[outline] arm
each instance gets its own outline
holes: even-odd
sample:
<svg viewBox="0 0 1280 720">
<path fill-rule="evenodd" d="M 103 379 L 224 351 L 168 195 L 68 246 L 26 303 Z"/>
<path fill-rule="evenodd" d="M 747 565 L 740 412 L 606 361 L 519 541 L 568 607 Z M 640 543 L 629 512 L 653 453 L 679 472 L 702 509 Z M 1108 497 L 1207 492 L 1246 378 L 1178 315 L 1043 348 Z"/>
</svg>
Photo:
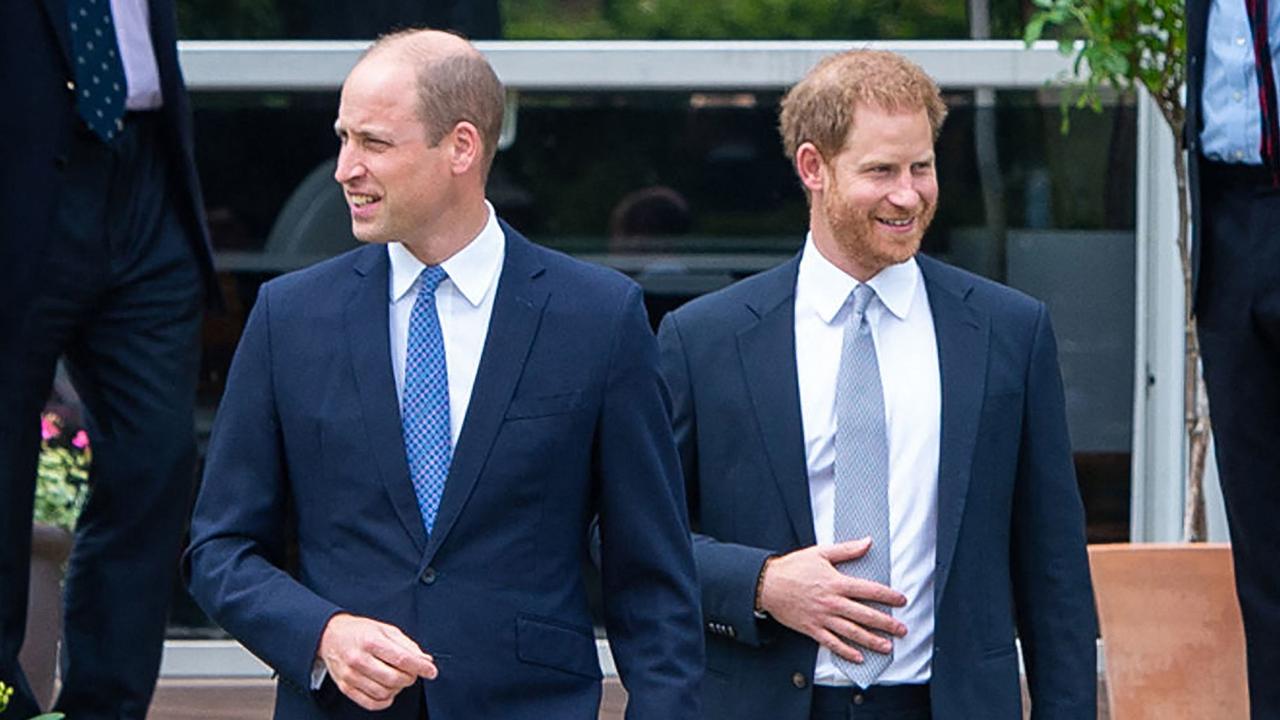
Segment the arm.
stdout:
<svg viewBox="0 0 1280 720">
<path fill-rule="evenodd" d="M 1038 720 L 1053 718 L 1093 718 L 1096 713 L 1096 645 L 1097 629 L 1085 543 L 1083 510 L 1073 468 L 1065 411 L 1065 403 L 1055 341 L 1047 312 L 1041 304 L 1030 354 L 1026 387 L 1023 430 L 1014 500 L 1012 562 L 1014 594 L 1034 717 Z"/>
<path fill-rule="evenodd" d="M 675 720 L 700 717 L 698 689 L 703 665 L 703 638 L 700 627 L 696 580 L 680 473 L 668 419 L 668 404 L 657 365 L 657 350 L 642 303 L 640 289 L 632 285 L 619 314 L 596 436 L 595 461 L 599 491 L 600 553 L 605 617 L 610 645 L 629 696 L 628 719 Z"/>
<path fill-rule="evenodd" d="M 768 642 L 777 624 L 757 618 L 756 609 L 765 610 L 777 622 L 811 638 L 851 661 L 861 662 L 861 652 L 840 638 L 887 653 L 889 643 L 865 628 L 876 628 L 901 637 L 907 628 L 887 614 L 864 605 L 861 600 L 872 600 L 895 606 L 905 605 L 905 597 L 883 585 L 845 576 L 835 569 L 835 564 L 863 556 L 870 544 L 858 541 L 805 548 L 779 557 L 773 550 L 722 541 L 699 531 L 701 498 L 697 443 L 697 416 L 689 364 L 677 314 L 668 314 L 661 324 L 658 335 L 662 368 L 673 402 L 672 422 L 684 476 L 687 502 L 694 531 L 694 548 L 702 594 L 703 619 L 709 631 L 755 647 Z"/>
<path fill-rule="evenodd" d="M 754 614 L 758 582 L 766 560 L 775 554 L 771 550 L 732 543 L 725 543 L 701 532 L 701 496 L 699 483 L 696 414 L 684 345 L 675 313 L 669 313 L 663 318 L 658 331 L 661 370 L 671 398 L 671 420 L 684 480 L 685 500 L 693 532 L 693 546 L 701 592 L 703 621 L 709 629 L 729 628 L 724 634 L 748 645 L 760 646 L 767 638 Z"/>
<path fill-rule="evenodd" d="M 263 286 L 235 356 L 211 441 L 205 475 L 192 520 L 192 542 L 183 561 L 190 593 L 216 621 L 279 672 L 282 681 L 300 691 L 313 688 L 313 662 L 320 656 L 345 693 L 348 664 L 361 665 L 358 649 L 405 644 L 397 630 L 389 641 L 379 641 L 395 628 L 341 613 L 339 607 L 309 590 L 283 570 L 288 493 L 281 422 L 277 406 L 271 340 L 271 284 Z M 374 667 L 393 686 L 404 674 Z M 377 702 L 378 688 L 363 684 Z M 421 664 L 406 647 L 400 652 Z"/>
</svg>

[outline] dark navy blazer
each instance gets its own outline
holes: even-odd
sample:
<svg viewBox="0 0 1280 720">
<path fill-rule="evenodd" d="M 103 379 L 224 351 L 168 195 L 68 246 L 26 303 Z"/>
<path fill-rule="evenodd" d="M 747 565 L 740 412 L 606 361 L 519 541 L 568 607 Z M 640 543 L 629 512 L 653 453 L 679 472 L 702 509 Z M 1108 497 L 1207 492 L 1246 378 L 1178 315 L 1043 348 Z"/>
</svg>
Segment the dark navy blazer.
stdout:
<svg viewBox="0 0 1280 720">
<path fill-rule="evenodd" d="M 1016 631 L 1023 644 L 1035 718 L 1093 718 L 1096 713 L 1096 625 L 1085 547 L 1083 511 L 1073 471 L 1055 343 L 1044 305 L 1012 290 L 920 255 L 936 333 L 942 384 L 934 644 L 931 691 L 935 719 L 1021 719 Z M 802 430 L 795 355 L 794 302 L 798 259 L 694 301 L 667 316 L 659 331 L 663 367 L 673 397 L 675 429 L 687 486 L 708 639 L 703 707 L 708 720 L 756 717 L 790 720 L 808 719 L 817 644 L 806 636 L 753 616 L 754 585 L 766 557 L 815 544 Z"/>
<path fill-rule="evenodd" d="M 432 536 L 425 534 L 407 467 L 389 349 L 387 249 L 369 245 L 263 285 L 236 354 L 213 434 L 203 486 L 195 511 L 187 567 L 191 591 L 211 616 L 280 674 L 276 718 L 365 717 L 364 712 L 335 692 L 310 692 L 309 680 L 321 631 L 330 615 L 343 610 L 397 625 L 436 658 L 440 678 L 403 692 L 381 717 L 418 719 L 424 697 L 432 720 L 596 718 L 601 676 L 582 573 L 592 517 L 599 513 L 606 626 L 619 673 L 630 694 L 628 719 L 699 718 L 697 692 L 703 656 L 696 583 L 684 497 L 656 346 L 637 285 L 616 273 L 533 245 L 505 225 L 506 251 L 486 343 Z M 292 575 L 283 570 L 286 520 L 296 523 L 298 567 Z"/>
<path fill-rule="evenodd" d="M 80 122 L 75 108 L 74 73 L 69 47 L 66 0 L 6 0 L 0 3 L 0 97 L 6 98 L 12 110 L 0 113 L 0 136 L 6 139 L 4 162 L 0 162 L 0 187 L 7 189 L 0 198 L 0 331 L 14 319 L 10 313 L 27 305 L 23 302 L 53 229 L 53 215 L 75 130 Z M 184 86 L 175 45 L 177 31 L 173 0 L 148 0 L 150 28 L 164 101 L 162 125 L 166 152 L 172 164 L 173 192 L 211 298 L 218 299 L 195 166 L 189 103 Z"/>
</svg>

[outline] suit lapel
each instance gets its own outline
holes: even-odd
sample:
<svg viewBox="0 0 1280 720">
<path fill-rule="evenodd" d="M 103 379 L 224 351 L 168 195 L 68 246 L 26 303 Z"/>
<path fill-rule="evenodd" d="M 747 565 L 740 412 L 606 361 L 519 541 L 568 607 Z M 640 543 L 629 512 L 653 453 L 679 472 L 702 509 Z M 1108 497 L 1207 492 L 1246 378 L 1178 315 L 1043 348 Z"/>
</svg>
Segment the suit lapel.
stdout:
<svg viewBox="0 0 1280 720">
<path fill-rule="evenodd" d="M 809 496 L 795 354 L 794 289 L 799 260 L 799 256 L 761 277 L 763 288 L 748 306 L 758 319 L 738 333 L 738 342 L 745 378 L 770 467 L 796 538 L 801 546 L 813 545 L 816 541 Z"/>
<path fill-rule="evenodd" d="M 922 255 L 918 260 L 926 285 L 937 340 L 942 398 L 941 438 L 938 477 L 937 557 L 939 572 L 935 587 L 935 608 L 940 604 L 952 563 L 971 478 L 973 455 L 985 390 L 989 328 L 989 318 L 965 303 L 972 286 L 965 277 Z"/>
<path fill-rule="evenodd" d="M 529 242 L 504 223 L 501 224 L 506 237 L 505 255 L 486 339 L 467 412 L 454 454 L 433 532 L 429 539 L 422 565 L 430 563 L 455 523 L 472 491 L 485 464 L 522 371 L 540 321 L 547 294 L 535 281 L 545 270 L 537 260 Z"/>
<path fill-rule="evenodd" d="M 64 59 L 74 75 L 74 67 L 71 56 L 66 0 L 43 0 L 43 5 L 48 16 L 48 20 L 57 39 Z"/>
<path fill-rule="evenodd" d="M 358 283 L 344 315 L 345 332 L 354 366 L 354 375 L 365 425 L 385 490 L 398 517 L 419 551 L 425 548 L 427 538 L 411 481 L 404 447 L 400 411 L 390 355 L 389 326 L 388 314 L 390 262 L 384 246 L 369 246 L 361 252 L 354 266 Z"/>
</svg>

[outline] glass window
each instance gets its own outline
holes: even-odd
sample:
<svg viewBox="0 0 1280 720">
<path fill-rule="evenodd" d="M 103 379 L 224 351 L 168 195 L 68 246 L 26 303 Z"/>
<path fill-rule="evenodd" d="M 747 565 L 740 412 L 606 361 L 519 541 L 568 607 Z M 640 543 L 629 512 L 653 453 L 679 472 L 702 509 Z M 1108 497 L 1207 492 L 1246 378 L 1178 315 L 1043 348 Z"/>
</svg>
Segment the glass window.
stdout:
<svg viewBox="0 0 1280 720">
<path fill-rule="evenodd" d="M 972 91 L 946 93 L 951 112 L 937 146 L 941 194 L 939 211 L 923 248 L 934 256 L 1023 290 L 1049 304 L 1058 338 L 1076 465 L 1087 510 L 1090 541 L 1127 540 L 1134 342 L 1134 225 L 1136 113 L 1132 104 L 1113 100 L 1101 114 L 1073 113 L 1071 134 L 1062 135 L 1057 94 L 1039 90 L 1001 93 L 978 101 Z M 487 194 L 502 216 L 536 242 L 621 269 L 644 285 L 653 322 L 686 300 L 783 261 L 801 248 L 807 221 L 806 200 L 782 151 L 776 130 L 779 91 L 765 92 L 520 93 L 515 141 L 497 157 Z M 232 353 L 260 283 L 269 278 L 355 247 L 342 195 L 331 177 L 338 145 L 331 129 L 337 106 L 337 93 L 195 93 L 197 154 L 228 313 L 207 319 L 198 424 L 207 437 Z M 174 615 L 174 634 L 198 637 L 214 631 L 184 595 Z"/>
</svg>

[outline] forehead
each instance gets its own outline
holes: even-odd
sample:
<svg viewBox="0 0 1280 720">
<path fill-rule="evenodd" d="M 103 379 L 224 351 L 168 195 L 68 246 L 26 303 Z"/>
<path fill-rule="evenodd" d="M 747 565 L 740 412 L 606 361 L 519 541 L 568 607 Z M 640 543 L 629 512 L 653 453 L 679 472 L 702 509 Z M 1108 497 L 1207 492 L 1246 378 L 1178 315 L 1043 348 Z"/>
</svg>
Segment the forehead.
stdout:
<svg viewBox="0 0 1280 720">
<path fill-rule="evenodd" d="M 351 71 L 342 87 L 337 126 L 349 130 L 357 130 L 371 125 L 382 126 L 421 125 L 417 110 L 417 94 L 414 70 L 408 61 L 384 53 L 364 59 Z"/>
<path fill-rule="evenodd" d="M 868 154 L 894 153 L 928 154 L 933 151 L 933 132 L 927 113 L 923 108 L 914 110 L 905 109 L 891 110 L 867 103 L 859 103 L 854 107 L 853 120 L 841 153 Z"/>
</svg>

